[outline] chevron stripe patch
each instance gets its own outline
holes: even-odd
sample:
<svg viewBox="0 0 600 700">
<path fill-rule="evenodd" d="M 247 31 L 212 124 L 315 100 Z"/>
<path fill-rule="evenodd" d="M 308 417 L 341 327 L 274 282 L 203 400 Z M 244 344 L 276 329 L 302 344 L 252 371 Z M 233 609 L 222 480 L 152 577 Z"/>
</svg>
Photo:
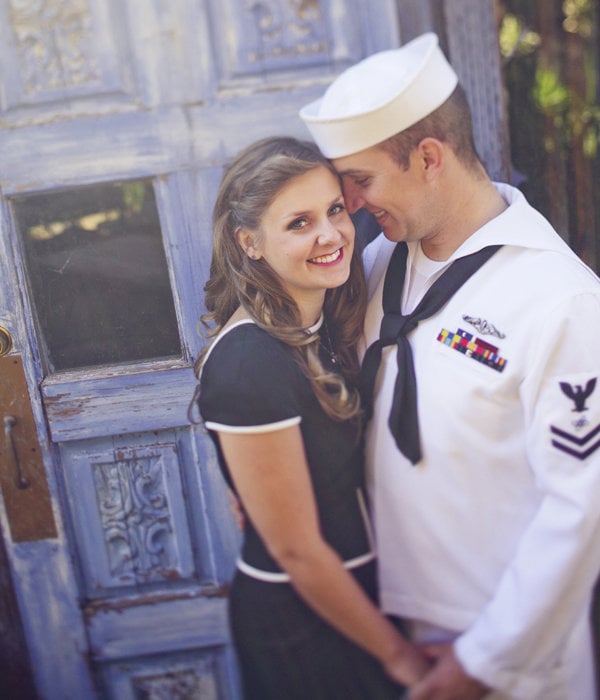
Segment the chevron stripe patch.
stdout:
<svg viewBox="0 0 600 700">
<path fill-rule="evenodd" d="M 586 435 L 578 436 L 560 429 L 554 426 L 550 426 L 551 433 L 557 437 L 552 440 L 552 445 L 558 449 L 568 454 L 581 460 L 585 459 L 596 451 L 600 446 L 600 423 L 593 430 L 589 431 Z"/>
<path fill-rule="evenodd" d="M 591 377 L 571 383 L 570 381 L 559 381 L 558 385 L 567 413 L 564 421 L 559 419 L 559 425 L 550 424 L 551 446 L 573 457 L 582 461 L 586 459 L 600 448 L 600 422 L 598 422 L 598 395 L 595 391 L 597 384 L 597 377 Z"/>
</svg>

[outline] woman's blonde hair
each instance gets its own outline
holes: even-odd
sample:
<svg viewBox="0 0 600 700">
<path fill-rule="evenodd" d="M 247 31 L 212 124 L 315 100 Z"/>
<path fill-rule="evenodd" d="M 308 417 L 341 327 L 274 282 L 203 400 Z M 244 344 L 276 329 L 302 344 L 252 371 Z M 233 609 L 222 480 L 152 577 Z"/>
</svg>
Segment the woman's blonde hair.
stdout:
<svg viewBox="0 0 600 700">
<path fill-rule="evenodd" d="M 344 379 L 325 370 L 318 356 L 318 334 L 309 335 L 302 329 L 299 309 L 265 259 L 251 260 L 238 242 L 237 231 L 244 229 L 259 233 L 262 217 L 281 189 L 292 179 L 319 167 L 325 167 L 338 177 L 332 166 L 312 143 L 288 137 L 272 137 L 256 142 L 241 152 L 225 170 L 213 212 L 213 249 L 209 279 L 205 287 L 205 303 L 207 311 L 201 320 L 209 338 L 215 336 L 240 305 L 258 326 L 291 347 L 297 362 L 309 380 L 322 407 L 332 418 L 345 419 L 360 414 L 360 402 L 357 388 L 359 364 L 357 354 L 357 346 L 362 330 L 366 301 L 365 283 L 359 251 L 355 247 L 351 261 L 350 278 L 342 286 L 326 291 L 324 309 L 328 332 L 336 349 Z M 195 369 L 198 376 L 208 345 L 197 360 Z"/>
</svg>

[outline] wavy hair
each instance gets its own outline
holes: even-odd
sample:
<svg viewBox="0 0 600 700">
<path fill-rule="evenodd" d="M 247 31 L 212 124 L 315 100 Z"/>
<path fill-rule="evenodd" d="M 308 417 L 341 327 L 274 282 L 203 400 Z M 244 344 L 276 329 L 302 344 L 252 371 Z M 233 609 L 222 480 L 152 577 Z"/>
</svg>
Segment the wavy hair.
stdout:
<svg viewBox="0 0 600 700">
<path fill-rule="evenodd" d="M 265 259 L 251 260 L 237 241 L 237 231 L 242 228 L 250 230 L 260 236 L 260 225 L 265 212 L 283 187 L 292 179 L 319 167 L 325 167 L 337 177 L 335 170 L 314 144 L 289 137 L 272 137 L 256 142 L 241 152 L 225 169 L 213 212 L 213 248 L 209 279 L 204 288 L 207 313 L 200 318 L 207 336 L 213 339 L 240 305 L 258 326 L 291 348 L 296 361 L 310 382 L 317 398 L 328 415 L 341 420 L 357 416 L 361 413 L 358 386 L 359 365 L 357 347 L 362 331 L 366 302 L 366 289 L 360 254 L 355 246 L 352 257 L 349 280 L 339 287 L 326 290 L 323 310 L 328 330 L 340 361 L 342 376 L 326 371 L 319 358 L 319 334 L 306 334 L 301 325 L 300 310 Z M 197 377 L 209 344 L 202 351 L 194 367 Z"/>
</svg>

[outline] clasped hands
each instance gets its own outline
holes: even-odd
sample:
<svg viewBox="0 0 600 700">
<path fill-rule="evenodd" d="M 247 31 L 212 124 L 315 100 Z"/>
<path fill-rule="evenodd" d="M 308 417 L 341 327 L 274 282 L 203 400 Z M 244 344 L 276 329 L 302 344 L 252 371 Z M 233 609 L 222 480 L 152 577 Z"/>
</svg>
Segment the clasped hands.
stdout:
<svg viewBox="0 0 600 700">
<path fill-rule="evenodd" d="M 417 682 L 410 687 L 407 700 L 481 700 L 491 690 L 478 680 L 467 675 L 456 657 L 451 643 L 422 645 L 418 647 L 433 664 L 428 672 Z"/>
<path fill-rule="evenodd" d="M 422 678 L 410 687 L 407 700 L 481 700 L 491 690 L 479 681 L 467 675 L 456 657 L 451 642 L 442 644 L 430 644 L 418 646 L 418 650 L 430 661 L 432 665 Z M 245 516 L 239 500 L 233 492 L 228 489 L 228 495 L 231 511 L 238 528 L 243 532 L 245 525 Z"/>
</svg>

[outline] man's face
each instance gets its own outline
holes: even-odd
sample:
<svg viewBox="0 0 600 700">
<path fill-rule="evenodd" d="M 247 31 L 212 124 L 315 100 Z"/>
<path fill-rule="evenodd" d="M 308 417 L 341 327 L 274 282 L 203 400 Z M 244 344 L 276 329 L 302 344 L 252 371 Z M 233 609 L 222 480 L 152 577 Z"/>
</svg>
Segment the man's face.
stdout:
<svg viewBox="0 0 600 700">
<path fill-rule="evenodd" d="M 405 170 L 393 160 L 391 156 L 379 146 L 374 146 L 361 152 L 332 160 L 333 165 L 342 177 L 346 207 L 352 213 L 363 207 L 373 215 L 387 238 L 393 241 L 412 241 L 419 240 L 428 234 L 428 221 L 427 212 L 424 206 L 428 189 L 420 176 L 419 162 L 416 153 L 411 158 L 409 170 Z"/>
</svg>

